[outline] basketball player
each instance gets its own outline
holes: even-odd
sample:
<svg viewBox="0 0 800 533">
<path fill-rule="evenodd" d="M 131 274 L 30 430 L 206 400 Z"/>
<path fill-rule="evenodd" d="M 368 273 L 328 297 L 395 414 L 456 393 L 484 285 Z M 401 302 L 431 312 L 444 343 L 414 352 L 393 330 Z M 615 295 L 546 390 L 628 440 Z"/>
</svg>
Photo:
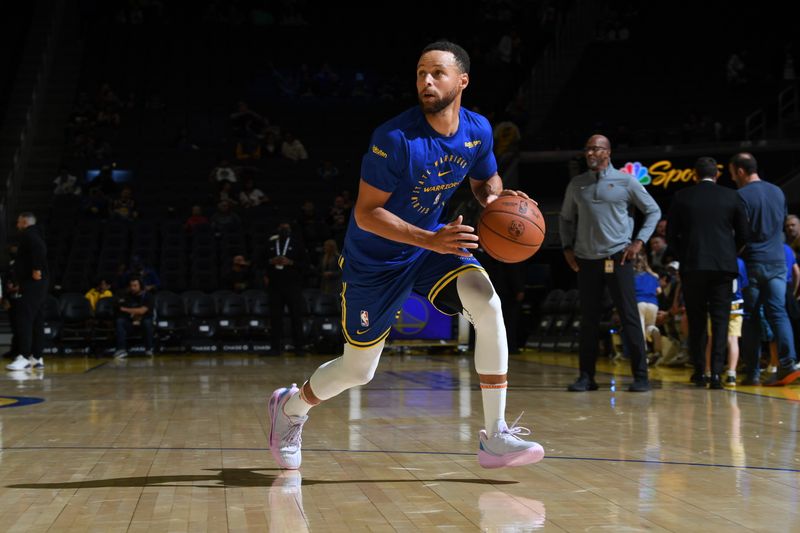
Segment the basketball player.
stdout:
<svg viewBox="0 0 800 533">
<path fill-rule="evenodd" d="M 469 251 L 478 247 L 473 227 L 462 224 L 462 216 L 446 224 L 441 223 L 447 202 L 462 181 L 468 177 L 473 194 L 484 207 L 502 195 L 529 197 L 520 191 L 504 190 L 492 149 L 492 130 L 485 117 L 461 108 L 461 96 L 469 81 L 470 58 L 463 47 L 443 40 L 424 47 L 416 69 L 416 86 L 420 105 L 402 113 L 376 129 L 363 159 L 359 193 L 349 225 L 340 262 L 343 271 L 342 322 L 346 342 L 343 355 L 320 366 L 299 390 L 295 385 L 275 390 L 268 404 L 271 420 L 270 449 L 280 467 L 296 470 L 301 464 L 301 432 L 310 408 L 352 387 L 364 385 L 372 379 L 397 312 L 412 291 L 427 297 L 436 308 L 450 315 L 463 312 L 476 329 L 475 364 L 482 390 L 485 430 L 480 430 L 478 460 L 482 467 L 517 466 L 537 462 L 545 455 L 540 444 L 520 439 L 531 431 L 505 422 L 508 351 L 500 301 L 483 268 Z"/>
</svg>

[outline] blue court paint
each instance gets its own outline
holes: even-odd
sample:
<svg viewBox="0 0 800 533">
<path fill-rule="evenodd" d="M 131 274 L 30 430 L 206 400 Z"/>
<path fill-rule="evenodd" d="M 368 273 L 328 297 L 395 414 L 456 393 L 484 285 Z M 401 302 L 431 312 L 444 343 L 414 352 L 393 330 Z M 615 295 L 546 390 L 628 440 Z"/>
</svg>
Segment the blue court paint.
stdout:
<svg viewBox="0 0 800 533">
<path fill-rule="evenodd" d="M 19 407 L 27 405 L 31 405 L 45 401 L 43 398 L 27 397 L 5 396 L 0 396 L 0 408 L 4 408 Z"/>
</svg>

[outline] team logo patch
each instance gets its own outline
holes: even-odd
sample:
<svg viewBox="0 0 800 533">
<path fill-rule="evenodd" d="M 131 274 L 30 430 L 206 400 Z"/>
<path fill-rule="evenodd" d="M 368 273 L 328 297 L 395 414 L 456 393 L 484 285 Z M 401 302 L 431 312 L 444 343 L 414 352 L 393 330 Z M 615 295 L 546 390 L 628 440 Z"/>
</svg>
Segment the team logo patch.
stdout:
<svg viewBox="0 0 800 533">
<path fill-rule="evenodd" d="M 528 210 L 528 207 L 527 202 L 523 201 L 522 200 L 519 204 L 518 211 L 520 214 L 526 214 Z"/>
<path fill-rule="evenodd" d="M 369 327 L 369 318 L 368 311 L 364 310 L 360 310 L 360 323 L 362 327 Z"/>
</svg>

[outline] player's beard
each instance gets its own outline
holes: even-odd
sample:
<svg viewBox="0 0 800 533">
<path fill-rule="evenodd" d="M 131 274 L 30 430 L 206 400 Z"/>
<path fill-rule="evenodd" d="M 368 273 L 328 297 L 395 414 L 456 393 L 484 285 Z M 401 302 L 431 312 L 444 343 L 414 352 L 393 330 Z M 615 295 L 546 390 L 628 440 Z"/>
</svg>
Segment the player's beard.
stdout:
<svg viewBox="0 0 800 533">
<path fill-rule="evenodd" d="M 452 91 L 440 98 L 429 103 L 424 102 L 421 95 L 417 95 L 422 109 L 425 114 L 437 114 L 449 106 L 456 98 L 458 94 L 458 87 L 454 87 Z"/>
</svg>

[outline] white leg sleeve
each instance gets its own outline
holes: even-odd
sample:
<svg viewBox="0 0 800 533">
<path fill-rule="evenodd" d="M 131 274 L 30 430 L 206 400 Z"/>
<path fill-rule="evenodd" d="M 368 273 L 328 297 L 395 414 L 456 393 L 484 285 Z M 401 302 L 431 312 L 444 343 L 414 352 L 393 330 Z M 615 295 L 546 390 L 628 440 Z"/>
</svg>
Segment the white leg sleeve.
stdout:
<svg viewBox="0 0 800 533">
<path fill-rule="evenodd" d="M 343 355 L 322 365 L 314 372 L 309 381 L 312 390 L 315 397 L 321 400 L 327 400 L 350 388 L 368 383 L 374 376 L 385 341 L 382 341 L 374 346 L 364 349 L 359 349 L 345 343 Z"/>
<path fill-rule="evenodd" d="M 475 367 L 478 374 L 499 375 L 507 373 L 508 367 L 508 351 L 506 335 L 500 300 L 488 277 L 483 271 L 475 270 L 470 270 L 458 276 L 456 281 L 458 294 L 463 306 L 463 313 L 473 325 L 476 333 L 475 354 Z"/>
</svg>

